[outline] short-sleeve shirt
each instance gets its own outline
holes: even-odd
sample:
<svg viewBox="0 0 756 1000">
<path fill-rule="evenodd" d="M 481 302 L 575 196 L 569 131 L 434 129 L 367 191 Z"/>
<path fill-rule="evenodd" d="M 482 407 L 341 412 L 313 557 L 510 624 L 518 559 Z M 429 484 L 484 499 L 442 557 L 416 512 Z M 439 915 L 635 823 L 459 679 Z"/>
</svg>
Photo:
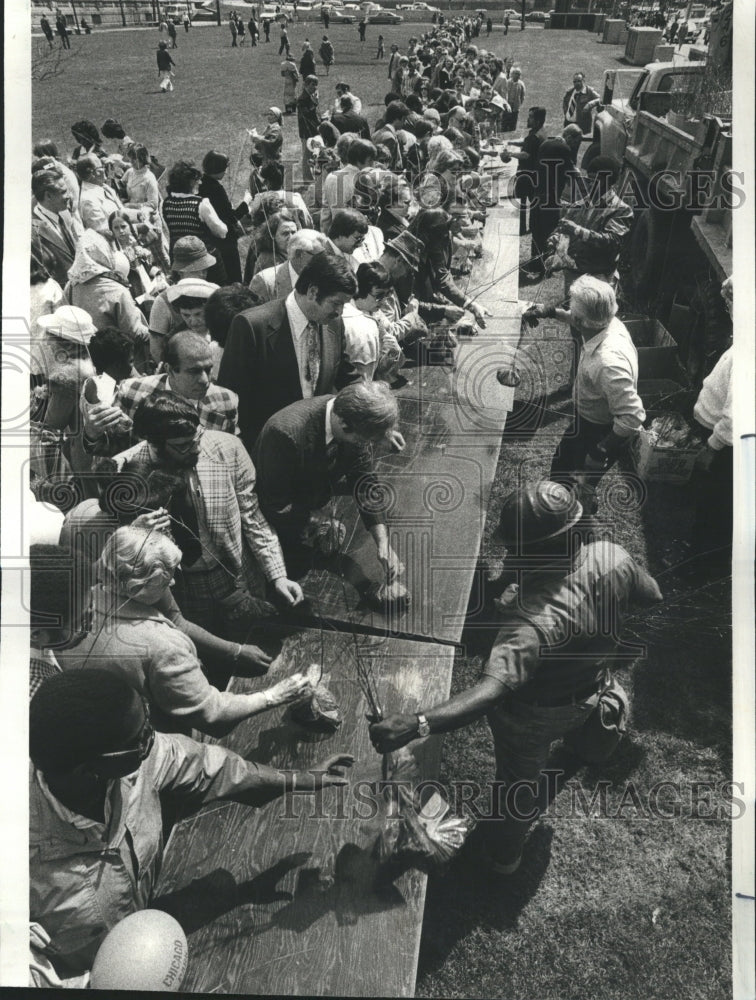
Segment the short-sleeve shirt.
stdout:
<svg viewBox="0 0 756 1000">
<path fill-rule="evenodd" d="M 167 297 L 167 290 L 162 290 L 155 299 L 150 311 L 149 322 L 149 329 L 152 334 L 167 337 L 184 328 L 185 324 L 178 310 L 169 303 Z"/>
<path fill-rule="evenodd" d="M 631 601 L 649 604 L 662 599 L 656 581 L 641 568 L 623 548 L 607 541 L 585 545 L 578 554 L 571 572 L 534 572 L 523 575 L 516 599 L 506 613 L 483 674 L 496 679 L 512 691 L 537 701 L 539 694 L 550 699 L 568 697 L 597 681 L 607 664 L 619 655 L 631 660 L 640 654 L 640 649 L 626 645 L 620 646 L 620 633 Z"/>
</svg>

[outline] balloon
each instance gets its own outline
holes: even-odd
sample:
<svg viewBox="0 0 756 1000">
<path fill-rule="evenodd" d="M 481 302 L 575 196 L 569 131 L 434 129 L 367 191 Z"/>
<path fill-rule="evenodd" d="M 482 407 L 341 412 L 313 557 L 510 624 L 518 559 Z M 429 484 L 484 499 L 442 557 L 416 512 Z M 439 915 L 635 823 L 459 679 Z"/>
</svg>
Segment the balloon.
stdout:
<svg viewBox="0 0 756 1000">
<path fill-rule="evenodd" d="M 187 966 L 188 948 L 185 933 L 177 921 L 167 913 L 152 908 L 132 913 L 112 928 L 100 946 L 93 965 L 90 984 L 93 989 L 114 989 L 176 991 L 180 989 Z"/>
</svg>

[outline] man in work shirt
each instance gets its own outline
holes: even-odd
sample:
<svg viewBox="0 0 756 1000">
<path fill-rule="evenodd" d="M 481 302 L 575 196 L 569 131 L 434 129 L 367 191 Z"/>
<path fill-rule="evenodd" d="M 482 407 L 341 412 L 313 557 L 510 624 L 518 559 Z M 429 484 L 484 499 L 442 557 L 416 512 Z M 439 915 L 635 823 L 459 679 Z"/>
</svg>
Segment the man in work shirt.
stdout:
<svg viewBox="0 0 756 1000">
<path fill-rule="evenodd" d="M 550 478 L 572 487 L 578 484 L 585 500 L 595 513 L 595 492 L 599 481 L 641 429 L 646 414 L 637 390 L 638 372 L 637 351 L 625 326 L 616 316 L 617 304 L 614 291 L 610 284 L 589 275 L 582 275 L 571 285 L 569 313 L 557 308 L 537 306 L 524 314 L 525 322 L 534 323 L 539 318 L 555 318 L 568 323 L 580 336 L 582 343 L 573 390 L 575 416 L 556 449 L 552 461 Z"/>
<path fill-rule="evenodd" d="M 607 541 L 581 545 L 578 523 L 583 513 L 580 503 L 563 487 L 550 481 L 514 490 L 504 501 L 498 531 L 518 572 L 517 597 L 505 607 L 502 624 L 479 682 L 442 704 L 411 714 L 394 714 L 370 726 L 371 740 L 378 753 L 388 753 L 418 738 L 459 729 L 486 715 L 492 731 L 496 758 L 496 774 L 490 821 L 483 825 L 492 871 L 508 876 L 519 868 L 526 834 L 536 815 L 551 743 L 562 737 L 584 759 L 597 762 L 609 756 L 619 741 L 619 732 L 609 737 L 598 720 L 614 722 L 621 731 L 628 699 L 608 670 L 620 653 L 619 636 L 630 602 L 652 603 L 662 599 L 657 583 L 620 547 Z"/>
</svg>

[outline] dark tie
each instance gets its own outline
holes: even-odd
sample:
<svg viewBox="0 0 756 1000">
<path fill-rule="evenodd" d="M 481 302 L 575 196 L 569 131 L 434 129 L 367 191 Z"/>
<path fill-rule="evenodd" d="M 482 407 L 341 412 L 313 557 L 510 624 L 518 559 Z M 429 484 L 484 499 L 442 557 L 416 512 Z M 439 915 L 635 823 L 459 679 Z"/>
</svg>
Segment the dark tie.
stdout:
<svg viewBox="0 0 756 1000">
<path fill-rule="evenodd" d="M 328 466 L 329 474 L 333 475 L 337 466 L 339 454 L 339 448 L 337 440 L 333 440 L 326 446 L 326 455 Z"/>
<path fill-rule="evenodd" d="M 199 538 L 199 525 L 197 515 L 191 498 L 190 485 L 188 479 L 183 479 L 173 496 L 170 505 L 170 513 L 172 518 L 171 529 L 176 543 L 182 552 L 181 566 L 184 570 L 190 567 L 198 560 L 202 553 L 202 547 Z"/>
</svg>

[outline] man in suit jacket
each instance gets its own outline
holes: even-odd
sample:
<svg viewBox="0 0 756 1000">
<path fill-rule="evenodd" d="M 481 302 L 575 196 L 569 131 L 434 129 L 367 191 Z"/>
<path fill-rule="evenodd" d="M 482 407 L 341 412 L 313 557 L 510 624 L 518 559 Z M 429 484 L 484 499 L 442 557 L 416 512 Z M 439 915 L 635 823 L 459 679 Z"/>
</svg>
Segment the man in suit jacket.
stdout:
<svg viewBox="0 0 756 1000">
<path fill-rule="evenodd" d="M 397 426 L 398 404 L 386 383 L 359 381 L 344 388 L 335 396 L 322 396 L 293 403 L 271 417 L 266 423 L 258 439 L 255 455 L 261 511 L 277 531 L 286 552 L 319 535 L 320 522 L 312 516 L 337 493 L 353 494 L 363 523 L 375 541 L 378 556 L 390 583 L 403 573 L 403 566 L 390 545 L 384 513 L 371 499 L 382 494 L 373 468 L 371 444 L 386 437 Z M 326 551 L 332 551 L 342 541 L 338 537 L 327 541 Z M 327 520 L 322 524 L 331 531 L 339 529 Z"/>
<path fill-rule="evenodd" d="M 343 323 L 341 317 L 344 305 L 355 295 L 356 281 L 347 261 L 328 253 L 321 253 L 313 257 L 298 277 L 293 290 L 285 299 L 278 299 L 243 312 L 231 322 L 217 381 L 239 395 L 239 424 L 243 442 L 251 453 L 258 434 L 269 417 L 295 401 L 326 394 L 360 377 L 347 357 Z"/>
<path fill-rule="evenodd" d="M 355 111 L 352 97 L 347 95 L 340 99 L 340 111 L 332 117 L 332 123 L 342 134 L 347 132 L 357 134 L 363 139 L 370 141 L 371 137 L 370 127 L 366 119 Z"/>
<path fill-rule="evenodd" d="M 251 597 L 260 596 L 267 581 L 284 604 L 294 605 L 303 599 L 300 585 L 287 579 L 286 568 L 278 537 L 261 512 L 255 488 L 256 471 L 240 441 L 233 435 L 201 428 L 197 411 L 190 401 L 168 394 L 153 394 L 142 400 L 134 416 L 134 433 L 143 440 L 113 458 L 118 470 L 145 479 L 157 473 L 175 480 L 166 506 L 171 517 L 171 533 L 182 551 L 181 573 L 176 582 L 176 598 L 184 615 L 195 623 L 226 638 L 233 622 L 254 607 Z"/>
<path fill-rule="evenodd" d="M 76 243 L 83 232 L 83 225 L 71 214 L 71 207 L 65 182 L 61 176 L 51 170 L 42 170 L 32 175 L 32 191 L 36 202 L 32 214 L 32 236 L 52 255 L 54 262 L 52 276 L 63 289 L 68 279 L 67 273 L 74 260 Z"/>
<path fill-rule="evenodd" d="M 85 447 L 88 452 L 103 455 L 112 455 L 134 442 L 133 432 L 118 429 L 124 413 L 132 420 L 141 401 L 155 394 L 170 395 L 189 402 L 198 414 L 200 427 L 239 436 L 238 415 L 239 400 L 235 392 L 211 383 L 210 376 L 214 361 L 210 343 L 205 337 L 189 330 L 182 330 L 170 337 L 166 344 L 163 357 L 166 373 L 125 379 L 117 386 L 112 406 L 97 405 L 95 413 L 84 413 Z"/>
<path fill-rule="evenodd" d="M 335 252 L 333 245 L 325 235 L 313 229 L 300 229 L 291 237 L 288 247 L 288 260 L 282 264 L 263 269 L 254 276 L 249 287 L 259 305 L 273 300 L 286 298 L 292 290 L 299 276 L 315 255 L 327 251 Z"/>
</svg>

